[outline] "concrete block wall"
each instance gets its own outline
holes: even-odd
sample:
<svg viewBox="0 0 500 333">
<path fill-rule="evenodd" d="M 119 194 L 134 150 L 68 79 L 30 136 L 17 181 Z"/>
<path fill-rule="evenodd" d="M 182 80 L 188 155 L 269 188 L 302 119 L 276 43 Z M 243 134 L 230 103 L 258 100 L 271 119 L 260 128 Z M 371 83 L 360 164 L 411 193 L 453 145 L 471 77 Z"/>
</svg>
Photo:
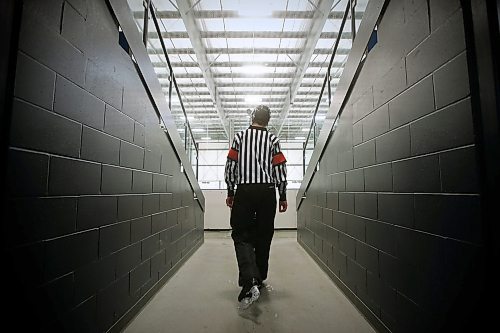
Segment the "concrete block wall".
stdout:
<svg viewBox="0 0 500 333">
<path fill-rule="evenodd" d="M 298 213 L 298 240 L 329 273 L 359 307 L 372 313 L 378 326 L 393 332 L 427 332 L 442 331 L 462 321 L 456 305 L 474 293 L 474 285 L 468 284 L 482 243 L 481 215 L 475 145 L 464 32 L 463 13 L 458 0 L 402 1 L 392 0 L 388 5 L 378 26 L 378 42 L 368 55 L 335 131 L 330 139 Z"/>
<path fill-rule="evenodd" d="M 24 0 L 20 35 L 10 140 L 8 182 L 10 212 L 6 221 L 8 233 L 4 239 L 9 250 L 9 265 L 4 265 L 11 285 L 4 286 L 15 294 L 20 306 L 19 311 L 26 319 L 18 323 L 18 329 L 29 328 L 34 331 L 107 332 L 126 314 L 130 317 L 137 308 L 131 308 L 173 273 L 179 265 L 203 240 L 203 212 L 193 197 L 193 193 L 167 136 L 159 126 L 159 121 L 130 57 L 118 44 L 118 28 L 104 0 Z"/>
</svg>

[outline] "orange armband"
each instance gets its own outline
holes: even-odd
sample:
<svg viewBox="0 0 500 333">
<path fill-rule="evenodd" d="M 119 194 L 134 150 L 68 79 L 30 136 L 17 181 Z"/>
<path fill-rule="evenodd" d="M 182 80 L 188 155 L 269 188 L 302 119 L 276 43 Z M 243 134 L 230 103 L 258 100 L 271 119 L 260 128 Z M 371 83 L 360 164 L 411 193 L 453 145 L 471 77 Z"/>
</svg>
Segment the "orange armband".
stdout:
<svg viewBox="0 0 500 333">
<path fill-rule="evenodd" d="M 274 166 L 282 164 L 286 162 L 286 159 L 282 152 L 281 154 L 281 152 L 278 153 L 272 157 L 272 165 Z"/>
</svg>

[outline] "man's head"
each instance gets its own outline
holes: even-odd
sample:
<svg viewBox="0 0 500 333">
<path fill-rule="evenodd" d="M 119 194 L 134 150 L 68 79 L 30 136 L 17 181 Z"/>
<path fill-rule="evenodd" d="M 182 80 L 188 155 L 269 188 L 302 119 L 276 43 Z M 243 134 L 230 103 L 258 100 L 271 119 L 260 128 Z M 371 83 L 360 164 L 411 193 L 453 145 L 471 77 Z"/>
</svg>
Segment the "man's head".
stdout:
<svg viewBox="0 0 500 333">
<path fill-rule="evenodd" d="M 270 108 L 264 105 L 258 105 L 254 110 L 252 114 L 252 123 L 255 124 L 262 126 L 267 126 L 271 115 L 270 114 Z"/>
</svg>

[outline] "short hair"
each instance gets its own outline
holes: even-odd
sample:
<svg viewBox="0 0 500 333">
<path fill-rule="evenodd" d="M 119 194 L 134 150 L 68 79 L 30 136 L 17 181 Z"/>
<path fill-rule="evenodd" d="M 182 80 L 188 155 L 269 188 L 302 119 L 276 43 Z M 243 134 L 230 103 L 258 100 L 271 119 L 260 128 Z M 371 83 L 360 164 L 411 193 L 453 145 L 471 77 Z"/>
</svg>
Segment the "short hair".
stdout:
<svg viewBox="0 0 500 333">
<path fill-rule="evenodd" d="M 267 126 L 271 116 L 269 107 L 268 107 L 264 105 L 259 105 L 254 109 L 252 117 L 252 121 L 264 126 Z"/>
</svg>

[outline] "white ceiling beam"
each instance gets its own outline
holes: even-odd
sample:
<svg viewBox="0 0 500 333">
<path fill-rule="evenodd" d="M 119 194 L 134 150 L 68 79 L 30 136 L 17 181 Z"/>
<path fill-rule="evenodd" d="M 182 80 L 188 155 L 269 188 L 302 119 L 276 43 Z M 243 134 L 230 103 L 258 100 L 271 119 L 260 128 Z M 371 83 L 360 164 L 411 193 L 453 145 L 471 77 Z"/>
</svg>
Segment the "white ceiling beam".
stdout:
<svg viewBox="0 0 500 333">
<path fill-rule="evenodd" d="M 291 78 L 295 79 L 296 73 L 290 72 L 292 73 L 259 73 L 254 75 L 245 73 L 212 73 L 211 76 L 212 79 L 225 78 L 231 78 L 235 79 L 242 78 L 252 79 L 275 78 Z M 175 73 L 175 77 L 177 80 L 182 79 L 190 79 L 205 78 L 205 73 Z M 319 78 L 324 79 L 326 73 L 304 73 L 301 78 Z M 159 79 L 168 79 L 169 75 L 167 74 L 157 74 Z"/>
<path fill-rule="evenodd" d="M 195 19 L 205 19 L 238 18 L 251 18 L 240 15 L 238 11 L 228 10 L 191 10 L 192 14 Z M 313 19 L 316 11 L 298 11 L 288 10 L 286 11 L 273 11 L 270 16 L 263 16 L 268 17 L 282 19 Z M 180 19 L 182 15 L 177 11 L 157 11 L 157 17 L 160 19 Z M 343 15 L 343 11 L 333 11 L 328 14 L 328 19 L 342 19 Z M 143 19 L 144 11 L 138 11 L 133 14 L 135 19 Z M 363 14 L 362 12 L 356 12 L 356 19 L 361 19 Z"/>
<path fill-rule="evenodd" d="M 210 62 L 207 57 L 207 53 L 200 36 L 200 32 L 196 23 L 196 20 L 194 16 L 194 12 L 190 1 L 182 0 L 176 0 L 179 11 L 187 31 L 193 48 L 192 49 L 196 55 L 197 60 L 202 71 L 204 79 L 212 97 L 226 135 L 229 137 L 228 123 L 220 101 L 212 72 L 210 68 Z M 168 55 L 170 54 L 167 50 Z"/>
<path fill-rule="evenodd" d="M 253 48 L 249 47 L 245 48 L 204 48 L 205 58 L 207 54 L 274 54 L 298 54 L 303 55 L 304 52 L 312 52 L 311 55 L 316 54 L 331 55 L 331 48 L 315 48 L 316 43 L 314 43 L 312 50 L 300 48 Z M 186 54 L 196 54 L 193 44 L 193 48 L 167 48 L 167 54 L 171 55 Z M 161 55 L 163 51 L 160 49 L 148 48 L 148 54 Z M 338 48 L 336 55 L 347 55 L 351 49 L 344 48 Z M 307 39 L 306 45 L 309 46 L 311 39 Z M 318 38 L 314 39 L 317 43 Z M 324 0 L 327 1 L 331 0 Z"/>
<path fill-rule="evenodd" d="M 272 68 L 276 67 L 283 68 L 292 68 L 296 65 L 292 62 L 229 62 L 225 61 L 223 62 L 215 62 L 210 65 L 214 68 L 229 67 L 236 68 L 250 66 L 260 66 Z M 199 64 L 196 62 L 171 62 L 171 66 L 174 68 L 198 68 Z M 308 67 L 312 67 L 319 68 L 328 66 L 328 62 L 311 62 Z M 165 63 L 161 62 L 154 62 L 152 66 L 159 68 L 165 68 L 169 66 Z M 342 68 L 343 62 L 336 61 L 332 64 L 332 68 Z"/>
<path fill-rule="evenodd" d="M 310 34 L 306 31 L 200 31 L 200 38 L 206 39 L 207 38 L 264 38 L 262 39 L 271 38 L 278 38 L 301 39 L 307 38 Z M 187 31 L 169 31 L 167 32 L 162 32 L 162 37 L 165 39 L 177 39 L 181 38 L 188 39 L 189 35 Z M 336 39 L 339 33 L 335 32 L 323 32 L 319 35 L 321 39 Z M 148 32 L 148 39 L 158 39 L 158 34 L 155 32 Z M 351 39 L 351 32 L 342 34 L 342 39 Z"/>
<path fill-rule="evenodd" d="M 327 19 L 328 19 L 334 0 L 321 0 L 318 4 L 317 8 L 314 12 L 312 19 L 312 23 L 309 30 L 309 36 L 306 40 L 306 43 L 304 47 L 304 51 L 301 55 L 298 61 L 298 66 L 296 71 L 296 75 L 291 84 L 287 102 L 281 113 L 278 124 L 278 137 L 280 134 L 288 114 L 290 106 L 294 99 L 297 91 L 305 75 L 309 63 L 313 54 L 319 54 L 315 51 L 322 50 L 315 48 Z M 327 49 L 329 54 L 332 50 Z"/>
<path fill-rule="evenodd" d="M 222 82 L 217 84 L 218 88 L 267 88 L 274 87 L 285 88 L 289 87 L 289 83 L 250 83 L 244 82 L 224 83 Z M 179 88 L 201 88 L 206 87 L 206 83 L 178 83 Z M 322 88 L 322 82 L 316 83 L 307 83 L 303 82 L 305 83 L 301 83 L 300 87 L 307 88 Z M 218 91 L 220 95 L 230 93 L 225 91 L 222 90 Z M 165 87 L 169 87 L 166 84 Z"/>
</svg>

